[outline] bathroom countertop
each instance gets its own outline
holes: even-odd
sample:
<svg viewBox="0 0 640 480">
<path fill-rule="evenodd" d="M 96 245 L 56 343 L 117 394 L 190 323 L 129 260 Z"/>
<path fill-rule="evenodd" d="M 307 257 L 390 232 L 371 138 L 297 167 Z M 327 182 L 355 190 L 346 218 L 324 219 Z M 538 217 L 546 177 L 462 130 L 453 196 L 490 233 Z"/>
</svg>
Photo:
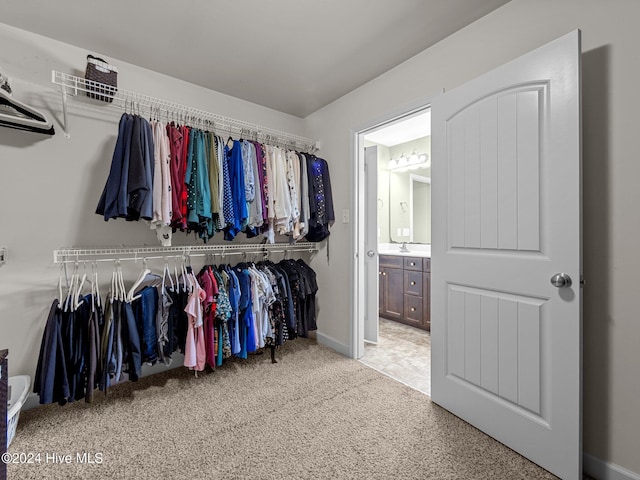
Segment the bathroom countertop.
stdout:
<svg viewBox="0 0 640 480">
<path fill-rule="evenodd" d="M 430 251 L 416 251 L 402 252 L 395 250 L 396 251 L 386 250 L 380 250 L 377 255 L 405 256 L 403 257 L 415 257 L 430 258 L 431 256 Z"/>
</svg>

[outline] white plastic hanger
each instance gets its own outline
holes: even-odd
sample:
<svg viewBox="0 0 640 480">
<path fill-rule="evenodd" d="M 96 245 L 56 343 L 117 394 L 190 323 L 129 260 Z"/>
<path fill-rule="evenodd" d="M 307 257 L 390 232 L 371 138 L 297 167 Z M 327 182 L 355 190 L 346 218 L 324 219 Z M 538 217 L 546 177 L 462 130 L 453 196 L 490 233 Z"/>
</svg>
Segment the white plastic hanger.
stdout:
<svg viewBox="0 0 640 480">
<path fill-rule="evenodd" d="M 140 295 L 134 296 L 136 290 L 144 280 L 151 272 L 147 267 L 146 258 L 143 261 L 143 269 L 139 275 L 139 276 L 132 286 L 128 292 L 126 296 L 127 302 L 131 302 L 139 297 Z"/>
<path fill-rule="evenodd" d="M 163 271 L 162 285 L 162 289 L 163 295 L 165 291 L 166 293 L 165 283 L 167 278 L 168 278 L 171 285 L 171 291 L 175 291 L 175 286 L 169 267 L 169 263 L 167 258 L 165 258 L 165 263 Z"/>
<path fill-rule="evenodd" d="M 58 308 L 60 308 L 60 304 L 64 301 L 63 297 L 62 286 L 62 278 L 64 263 L 61 263 L 59 275 L 58 288 L 58 298 L 59 304 Z"/>
<path fill-rule="evenodd" d="M 74 269 L 71 277 L 71 281 L 68 287 L 67 295 L 65 299 L 64 310 L 65 312 L 69 311 L 70 306 L 72 311 L 74 310 L 75 300 L 72 298 L 75 293 L 75 289 L 76 283 L 78 279 L 78 262 L 76 261 L 74 265 Z"/>
<path fill-rule="evenodd" d="M 117 278 L 119 286 L 119 298 L 122 302 L 126 302 L 127 295 L 127 291 L 125 287 L 122 269 L 121 263 L 119 261 L 117 271 Z"/>
<path fill-rule="evenodd" d="M 55 132 L 52 124 L 42 112 L 12 97 L 4 89 L 0 88 L 0 105 L 5 105 L 12 108 L 17 113 L 13 113 L 5 109 L 0 110 L 0 125 L 13 128 L 41 133 L 54 136 Z"/>
<path fill-rule="evenodd" d="M 77 277 L 76 287 L 76 291 L 73 298 L 74 303 L 73 307 L 73 311 L 77 310 L 78 308 L 84 301 L 81 297 L 84 285 L 87 280 L 87 276 L 86 271 L 80 280 L 79 273 Z M 91 281 L 88 282 L 91 283 Z"/>
<path fill-rule="evenodd" d="M 93 281 L 94 293 L 94 301 L 96 306 L 101 307 L 102 305 L 99 287 L 98 270 L 97 266 L 97 262 L 94 261 L 92 265 L 93 273 L 92 277 Z"/>
<path fill-rule="evenodd" d="M 192 281 L 187 271 L 186 264 L 186 259 L 187 259 L 186 255 L 183 255 L 182 260 L 182 265 L 181 265 L 183 281 L 183 291 L 186 292 L 191 292 L 193 287 Z"/>
</svg>

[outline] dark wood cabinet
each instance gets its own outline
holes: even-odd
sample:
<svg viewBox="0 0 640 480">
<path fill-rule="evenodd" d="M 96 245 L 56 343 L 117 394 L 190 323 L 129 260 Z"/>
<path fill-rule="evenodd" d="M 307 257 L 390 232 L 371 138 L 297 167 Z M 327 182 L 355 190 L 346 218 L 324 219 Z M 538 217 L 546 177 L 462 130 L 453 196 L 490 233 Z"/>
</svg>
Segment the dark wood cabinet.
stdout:
<svg viewBox="0 0 640 480">
<path fill-rule="evenodd" d="M 403 289 L 403 266 L 401 257 L 383 256 L 381 256 L 379 264 L 380 288 L 379 310 L 382 317 L 397 320 L 403 319 L 404 314 Z"/>
<path fill-rule="evenodd" d="M 430 330 L 430 258 L 381 255 L 379 259 L 379 272 L 380 276 L 379 289 L 379 315 L 384 318 L 398 321 L 421 329 Z"/>
</svg>

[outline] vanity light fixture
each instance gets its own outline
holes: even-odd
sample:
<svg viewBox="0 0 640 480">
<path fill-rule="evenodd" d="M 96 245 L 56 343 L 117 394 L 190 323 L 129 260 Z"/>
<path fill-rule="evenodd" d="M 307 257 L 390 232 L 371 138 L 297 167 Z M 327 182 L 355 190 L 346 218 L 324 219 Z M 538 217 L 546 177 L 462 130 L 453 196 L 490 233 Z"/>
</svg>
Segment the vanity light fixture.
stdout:
<svg viewBox="0 0 640 480">
<path fill-rule="evenodd" d="M 397 159 L 391 159 L 388 163 L 388 170 L 402 172 L 415 169 L 424 168 L 428 168 L 430 165 L 429 155 L 425 153 L 419 154 L 414 150 L 411 156 L 407 157 L 404 153 Z"/>
</svg>

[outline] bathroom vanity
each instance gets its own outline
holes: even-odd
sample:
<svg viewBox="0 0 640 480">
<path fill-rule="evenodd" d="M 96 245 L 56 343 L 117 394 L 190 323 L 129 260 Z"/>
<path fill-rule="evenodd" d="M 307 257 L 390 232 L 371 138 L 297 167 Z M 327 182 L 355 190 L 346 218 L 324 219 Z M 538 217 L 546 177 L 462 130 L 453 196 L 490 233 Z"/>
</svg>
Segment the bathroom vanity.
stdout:
<svg viewBox="0 0 640 480">
<path fill-rule="evenodd" d="M 418 256 L 412 256 L 405 254 L 380 254 L 379 259 L 379 316 L 426 330 L 430 330 L 430 269 L 431 261 L 430 257 Z"/>
</svg>

